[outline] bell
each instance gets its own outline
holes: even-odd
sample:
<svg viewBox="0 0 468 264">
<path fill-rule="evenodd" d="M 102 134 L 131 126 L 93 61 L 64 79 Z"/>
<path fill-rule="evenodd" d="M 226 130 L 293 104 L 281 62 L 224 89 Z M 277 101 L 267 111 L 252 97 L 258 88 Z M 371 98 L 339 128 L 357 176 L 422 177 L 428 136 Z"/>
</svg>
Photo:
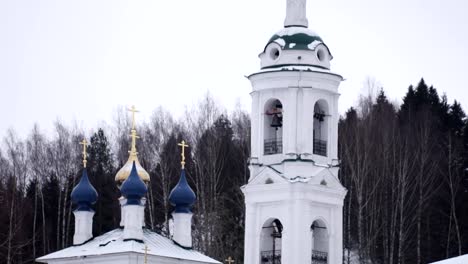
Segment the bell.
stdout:
<svg viewBox="0 0 468 264">
<path fill-rule="evenodd" d="M 273 114 L 272 119 L 271 125 L 270 126 L 277 129 L 281 127 L 282 127 L 282 118 L 277 114 Z"/>
</svg>

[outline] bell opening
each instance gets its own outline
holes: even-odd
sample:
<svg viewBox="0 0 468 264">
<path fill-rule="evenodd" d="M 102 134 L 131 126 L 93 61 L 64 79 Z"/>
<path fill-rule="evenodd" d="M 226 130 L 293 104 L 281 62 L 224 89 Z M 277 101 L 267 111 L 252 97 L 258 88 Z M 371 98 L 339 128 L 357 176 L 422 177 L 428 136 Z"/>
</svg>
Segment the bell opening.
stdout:
<svg viewBox="0 0 468 264">
<path fill-rule="evenodd" d="M 283 106 L 281 102 L 277 99 L 272 99 L 267 102 L 265 106 L 264 125 L 264 155 L 269 155 L 282 153 L 283 114 Z"/>
</svg>

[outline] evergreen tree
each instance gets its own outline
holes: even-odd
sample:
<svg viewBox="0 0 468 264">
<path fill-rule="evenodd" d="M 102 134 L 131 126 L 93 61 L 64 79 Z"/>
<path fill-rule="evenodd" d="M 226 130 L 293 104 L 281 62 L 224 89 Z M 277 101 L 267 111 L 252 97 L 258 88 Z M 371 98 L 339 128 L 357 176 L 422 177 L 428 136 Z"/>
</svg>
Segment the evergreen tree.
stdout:
<svg viewBox="0 0 468 264">
<path fill-rule="evenodd" d="M 57 202 L 60 190 L 59 181 L 55 174 L 48 176 L 42 186 L 43 188 L 42 192 L 44 197 L 44 203 L 45 207 L 44 209 L 46 217 L 46 231 L 48 236 L 46 240 L 46 245 L 42 245 L 46 248 L 45 252 L 50 252 L 54 251 L 58 249 L 55 238 L 57 236 L 56 227 L 58 224 L 57 222 L 58 206 Z"/>
<path fill-rule="evenodd" d="M 93 223 L 93 234 L 98 235 L 109 231 L 119 226 L 120 220 L 120 208 L 118 200 L 119 196 L 119 191 L 115 182 L 114 183 L 115 172 L 113 165 L 110 145 L 103 129 L 98 129 L 98 131 L 92 135 L 89 148 L 88 165 L 88 174 L 92 184 L 98 193 L 98 200 L 95 206 L 96 210 Z"/>
<path fill-rule="evenodd" d="M 465 126 L 465 121 L 464 121 L 466 116 L 460 104 L 460 103 L 455 100 L 453 104 L 450 106 L 449 115 L 449 119 L 448 126 L 452 132 L 452 133 L 458 137 L 461 137 L 463 133 L 463 130 Z"/>
</svg>

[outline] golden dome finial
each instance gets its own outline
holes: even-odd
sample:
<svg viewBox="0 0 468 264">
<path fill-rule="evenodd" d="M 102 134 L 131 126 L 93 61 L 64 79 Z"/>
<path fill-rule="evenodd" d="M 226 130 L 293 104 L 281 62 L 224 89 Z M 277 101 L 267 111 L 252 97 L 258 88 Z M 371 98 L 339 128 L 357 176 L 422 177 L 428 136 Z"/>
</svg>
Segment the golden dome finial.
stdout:
<svg viewBox="0 0 468 264">
<path fill-rule="evenodd" d="M 140 164 L 137 156 L 138 154 L 136 147 L 136 141 L 139 137 L 136 130 L 135 114 L 139 112 L 134 106 L 130 106 L 132 107 L 126 110 L 132 113 L 132 127 L 130 136 L 131 138 L 131 148 L 129 152 L 129 157 L 128 161 L 124 165 L 118 172 L 115 178 L 115 180 L 119 185 L 129 177 L 133 162 L 135 162 L 137 168 L 137 172 L 140 178 L 146 183 L 150 182 L 150 177 L 149 175 Z"/>
<path fill-rule="evenodd" d="M 185 147 L 189 147 L 183 139 L 182 142 L 177 145 L 181 147 L 181 164 L 183 170 L 185 167 Z"/>
<path fill-rule="evenodd" d="M 137 134 L 135 126 L 135 114 L 139 112 L 140 111 L 136 110 L 135 106 L 133 105 L 128 111 L 132 113 L 132 124 L 131 135 L 130 135 L 132 140 L 131 145 L 131 149 L 129 152 L 131 156 L 135 156 L 138 154 L 136 148 L 136 139 L 140 137 Z"/>
<path fill-rule="evenodd" d="M 84 139 L 78 144 L 83 145 L 83 153 L 82 151 L 83 159 L 83 167 L 86 168 L 87 164 L 87 149 L 88 141 L 87 143 L 86 139 Z"/>
</svg>

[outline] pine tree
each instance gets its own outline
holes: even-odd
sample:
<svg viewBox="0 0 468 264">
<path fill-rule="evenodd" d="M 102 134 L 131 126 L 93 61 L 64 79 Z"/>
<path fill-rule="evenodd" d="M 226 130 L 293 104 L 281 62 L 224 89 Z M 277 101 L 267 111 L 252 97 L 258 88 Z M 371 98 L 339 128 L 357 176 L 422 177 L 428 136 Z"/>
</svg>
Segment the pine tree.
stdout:
<svg viewBox="0 0 468 264">
<path fill-rule="evenodd" d="M 56 226 L 58 225 L 57 219 L 58 211 L 58 206 L 57 202 L 60 190 L 58 177 L 53 174 L 48 177 L 42 186 L 42 191 L 44 198 L 44 203 L 45 207 L 44 209 L 46 217 L 46 228 L 48 236 L 46 240 L 46 245 L 42 245 L 46 248 L 45 252 L 50 252 L 54 251 L 58 249 L 55 238 L 57 234 L 56 230 Z"/>
<path fill-rule="evenodd" d="M 450 106 L 449 115 L 449 121 L 448 126 L 454 135 L 461 137 L 463 133 L 463 130 L 465 126 L 465 122 L 464 120 L 466 116 L 459 102 L 455 100 L 453 104 Z"/>
<path fill-rule="evenodd" d="M 99 235 L 118 227 L 120 220 L 120 209 L 118 201 L 119 193 L 116 183 L 114 181 L 115 171 L 113 167 L 110 145 L 103 129 L 100 129 L 92 135 L 89 148 L 88 165 L 88 174 L 92 184 L 98 193 L 98 200 L 95 206 L 95 212 L 93 226 L 93 234 Z"/>
</svg>

